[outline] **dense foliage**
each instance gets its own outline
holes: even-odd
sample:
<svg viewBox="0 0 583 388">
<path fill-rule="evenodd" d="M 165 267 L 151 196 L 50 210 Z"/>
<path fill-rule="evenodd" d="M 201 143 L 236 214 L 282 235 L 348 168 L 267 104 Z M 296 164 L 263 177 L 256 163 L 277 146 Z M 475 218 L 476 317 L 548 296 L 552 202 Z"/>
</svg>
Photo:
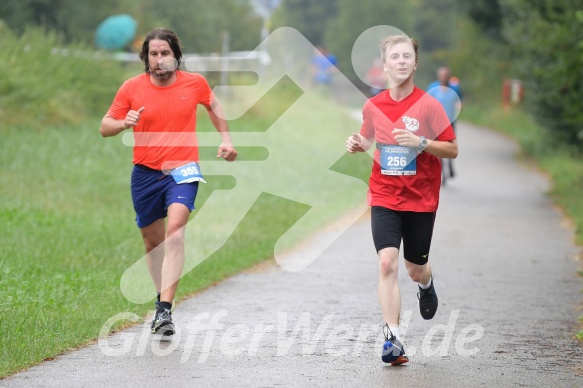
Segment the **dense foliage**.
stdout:
<svg viewBox="0 0 583 388">
<path fill-rule="evenodd" d="M 509 43 L 509 48 L 517 60 L 513 63 L 516 74 L 524 81 L 527 92 L 526 97 L 526 106 L 534 115 L 539 123 L 553 132 L 552 137 L 583 151 L 583 111 L 580 106 L 583 99 L 583 79 L 581 71 L 583 67 L 583 3 L 577 0 L 506 0 L 505 36 Z"/>
<path fill-rule="evenodd" d="M 259 44 L 262 21 L 247 1 L 233 0 L 218 0 L 211 2 L 204 0 L 170 0 L 163 2 L 151 0 L 3 0 L 0 4 L 0 17 L 14 32 L 21 33 L 28 27 L 42 27 L 48 30 L 58 31 L 63 37 L 65 42 L 75 42 L 92 43 L 95 31 L 101 22 L 108 16 L 119 14 L 130 14 L 137 22 L 137 40 L 148 31 L 157 27 L 167 27 L 177 31 L 185 52 L 220 52 L 223 32 L 230 33 L 230 49 L 235 50 L 252 50 Z"/>
<path fill-rule="evenodd" d="M 0 3 L 0 18 L 17 34 L 23 34 L 32 26 L 58 32 L 64 43 L 79 42 L 91 45 L 96 27 L 108 15 L 128 13 L 138 21 L 138 40 L 149 29 L 160 26 L 167 26 L 177 31 L 187 52 L 220 52 L 224 32 L 230 33 L 230 50 L 253 50 L 261 40 L 261 27 L 291 26 L 301 31 L 313 44 L 327 46 L 338 59 L 338 65 L 344 74 L 357 81 L 350 57 L 354 41 L 364 30 L 377 25 L 392 25 L 421 41 L 421 59 L 416 82 L 422 87 L 433 79 L 436 67 L 447 63 L 462 81 L 463 88 L 470 99 L 488 101 L 499 98 L 504 78 L 519 78 L 524 86 L 525 106 L 540 124 L 552 131 L 554 140 L 559 144 L 567 144 L 580 151 L 583 143 L 583 110 L 579 109 L 583 96 L 583 81 L 579 69 L 583 68 L 583 3 L 579 0 L 476 0 L 471 2 L 459 0 L 413 0 L 409 2 L 366 0 L 356 2 L 347 0 L 282 0 L 267 24 L 252 8 L 252 1 L 222 0 L 210 3 L 204 0 L 172 0 L 162 4 L 153 0 L 89 0 L 81 2 L 73 0 L 7 0 Z"/>
<path fill-rule="evenodd" d="M 397 27 L 421 42 L 421 59 L 416 78 L 417 84 L 423 87 L 434 77 L 435 68 L 446 63 L 460 79 L 468 101 L 500 101 L 504 79 L 520 79 L 524 88 L 524 105 L 539 123 L 550 131 L 549 144 L 566 145 L 579 152 L 583 150 L 583 111 L 580 106 L 583 99 L 583 78 L 580 70 L 583 66 L 583 3 L 579 0 L 476 0 L 471 2 L 462 0 L 413 0 L 409 2 L 365 0 L 358 1 L 330 0 L 315 2 L 300 0 L 283 0 L 276 17 L 277 25 L 290 25 L 300 30 L 313 43 L 328 46 L 338 58 L 341 71 L 356 81 L 351 65 L 350 54 L 355 39 L 366 29 L 376 25 L 389 25 Z"/>
<path fill-rule="evenodd" d="M 494 61 L 499 69 L 505 69 L 505 75 L 521 79 L 525 89 L 525 105 L 539 123 L 549 131 L 549 144 L 567 144 L 572 150 L 583 151 L 583 112 L 580 107 L 583 96 L 583 78 L 580 70 L 583 66 L 583 4 L 578 0 L 488 0 L 475 1 L 470 4 L 460 1 L 486 42 L 495 52 L 501 54 Z"/>
</svg>

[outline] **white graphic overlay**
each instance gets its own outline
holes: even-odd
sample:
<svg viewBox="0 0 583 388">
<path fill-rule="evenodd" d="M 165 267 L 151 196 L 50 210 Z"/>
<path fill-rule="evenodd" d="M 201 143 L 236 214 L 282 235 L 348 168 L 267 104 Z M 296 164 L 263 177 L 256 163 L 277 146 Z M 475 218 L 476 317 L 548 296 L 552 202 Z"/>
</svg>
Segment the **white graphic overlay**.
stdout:
<svg viewBox="0 0 583 388">
<path fill-rule="evenodd" d="M 227 163 L 220 159 L 213 161 L 201 161 L 200 166 L 205 177 L 222 175 L 235 177 L 236 185 L 232 190 L 215 190 L 187 225 L 185 233 L 185 261 L 182 276 L 191 271 L 223 246 L 263 192 L 307 205 L 311 208 L 288 230 L 279 238 L 274 248 L 274 256 L 280 266 L 289 271 L 300 271 L 307 267 L 367 211 L 366 196 L 368 186 L 360 179 L 329 170 L 345 153 L 344 140 L 360 126 L 356 121 L 343 128 L 327 126 L 326 115 L 313 108 L 314 98 L 322 98 L 318 91 L 309 87 L 306 71 L 314 46 L 296 29 L 285 27 L 274 31 L 259 47 L 268 50 L 271 62 L 263 69 L 239 67 L 237 71 L 245 70 L 257 72 L 258 82 L 251 86 L 220 85 L 214 88 L 213 92 L 223 106 L 226 120 L 238 119 L 250 109 L 284 77 L 289 77 L 304 93 L 264 132 L 230 132 L 235 147 L 251 146 L 268 148 L 269 156 L 263 161 L 238 161 Z M 150 301 L 154 295 L 152 282 L 146 263 L 145 255 L 123 273 L 120 283 L 121 291 L 130 302 L 141 304 Z M 377 26 L 364 32 L 354 45 L 354 52 L 371 51 L 369 65 L 375 56 L 379 57 L 378 44 L 383 36 L 403 32 L 390 26 Z M 334 229 L 311 240 L 310 249 L 294 253 L 289 251 L 316 226 L 321 226 L 339 219 Z M 334 87 L 353 96 L 363 105 L 367 98 L 340 71 L 334 74 Z M 132 133 L 125 133 L 122 138 L 125 145 L 156 145 L 156 137 L 141 136 L 135 139 Z M 217 147 L 220 141 L 217 133 L 201 132 L 196 134 L 198 145 Z M 310 157 L 297 158 L 295 151 L 307 143 L 294 141 L 299 137 L 305 139 L 317 139 L 311 146 Z M 220 61 L 212 61 L 206 71 L 224 71 Z M 181 144 L 192 144 L 194 134 L 182 134 Z M 301 126 L 292 123 L 291 116 L 306 117 Z M 187 71 L 196 71 L 195 64 L 187 59 L 185 65 Z M 352 209 L 349 213 L 338 213 L 338 203 L 343 203 L 345 209 Z M 225 203 L 236 202 L 237 206 L 231 207 L 229 212 L 224 211 Z M 173 284 L 178 278 L 167 280 L 166 284 Z M 164 243 L 155 249 L 164 250 Z M 355 70 L 359 73 L 359 65 L 355 63 Z"/>
</svg>

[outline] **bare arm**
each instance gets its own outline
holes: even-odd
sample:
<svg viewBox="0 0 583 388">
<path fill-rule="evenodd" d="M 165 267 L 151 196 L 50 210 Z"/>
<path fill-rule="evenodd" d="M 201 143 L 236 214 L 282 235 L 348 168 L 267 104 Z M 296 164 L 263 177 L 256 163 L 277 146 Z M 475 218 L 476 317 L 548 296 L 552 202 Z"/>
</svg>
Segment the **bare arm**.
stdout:
<svg viewBox="0 0 583 388">
<path fill-rule="evenodd" d="M 346 141 L 346 148 L 349 153 L 364 152 L 368 151 L 372 147 L 373 139 L 368 139 L 361 135 L 354 132 Z"/>
<path fill-rule="evenodd" d="M 457 140 L 446 141 L 432 140 L 428 139 L 428 145 L 424 150 L 424 151 L 441 158 L 456 158 L 458 155 L 458 149 Z M 420 137 L 406 130 L 400 129 L 396 129 L 392 132 L 399 145 L 414 148 L 418 148 L 420 144 Z"/>
<path fill-rule="evenodd" d="M 458 155 L 458 146 L 457 141 L 458 140 L 454 139 L 450 141 L 446 141 L 428 140 L 428 145 L 424 151 L 429 153 L 440 158 L 448 158 L 455 159 Z"/>
<path fill-rule="evenodd" d="M 139 121 L 141 113 L 144 111 L 145 107 L 141 107 L 138 111 L 130 110 L 127 114 L 125 120 L 118 120 L 110 116 L 105 115 L 101 122 L 100 128 L 100 132 L 103 137 L 107 137 L 114 136 L 129 128 L 137 125 Z"/>
<path fill-rule="evenodd" d="M 213 98 L 211 104 L 206 108 L 212 123 L 221 136 L 222 142 L 219 147 L 217 157 L 222 157 L 228 161 L 234 161 L 237 157 L 237 152 L 234 146 L 233 146 L 229 131 L 228 122 L 224 118 L 224 112 L 218 100 Z"/>
</svg>

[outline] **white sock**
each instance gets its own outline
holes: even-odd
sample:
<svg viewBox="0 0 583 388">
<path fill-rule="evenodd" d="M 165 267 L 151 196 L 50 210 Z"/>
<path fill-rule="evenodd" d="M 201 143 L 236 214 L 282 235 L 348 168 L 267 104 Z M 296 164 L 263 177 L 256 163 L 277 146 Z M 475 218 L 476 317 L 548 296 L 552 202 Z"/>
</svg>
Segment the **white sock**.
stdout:
<svg viewBox="0 0 583 388">
<path fill-rule="evenodd" d="M 432 281 L 432 277 L 431 276 L 427 284 L 418 283 L 419 286 L 423 289 L 428 289 L 431 285 Z"/>
<path fill-rule="evenodd" d="M 390 332 L 395 336 L 395 338 L 400 340 L 399 335 L 399 326 L 391 326 L 389 325 Z M 389 334 L 390 336 L 390 333 Z"/>
</svg>

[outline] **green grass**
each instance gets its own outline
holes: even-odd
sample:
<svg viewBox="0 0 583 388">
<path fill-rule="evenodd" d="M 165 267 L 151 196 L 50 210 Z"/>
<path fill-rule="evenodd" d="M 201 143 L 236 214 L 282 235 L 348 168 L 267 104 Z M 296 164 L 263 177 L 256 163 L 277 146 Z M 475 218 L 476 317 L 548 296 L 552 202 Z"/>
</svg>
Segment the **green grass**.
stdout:
<svg viewBox="0 0 583 388">
<path fill-rule="evenodd" d="M 93 57 L 91 48 L 83 45 L 70 45 L 66 47 L 58 35 L 52 32 L 46 32 L 39 29 L 27 29 L 22 36 L 15 36 L 0 19 L 0 49 L 3 54 L 3 59 L 0 63 L 0 71 L 3 75 L 0 79 L 0 122 L 3 128 L 17 126 L 23 128 L 69 124 L 80 125 L 98 109 L 111 101 L 112 95 L 123 81 L 124 74 L 118 63 Z"/>
<path fill-rule="evenodd" d="M 552 134 L 535 123 L 531 117 L 517 108 L 508 109 L 495 105 L 468 105 L 463 108 L 461 118 L 494 129 L 515 139 L 521 147 L 522 157 L 535 162 L 551 179 L 552 186 L 548 194 L 571 220 L 575 230 L 575 244 L 583 246 L 583 202 L 580 197 L 583 192 L 583 155 L 579 154 L 573 149 L 552 144 Z M 583 328 L 576 335 L 577 339 L 583 341 Z"/>
<path fill-rule="evenodd" d="M 129 311 L 144 317 L 153 303 L 138 305 L 127 302 L 120 290 L 120 276 L 144 254 L 141 239 L 135 224 L 129 189 L 129 179 L 131 168 L 131 148 L 124 146 L 120 137 L 104 139 L 98 134 L 99 119 L 95 118 L 78 125 L 43 127 L 7 126 L 2 128 L 4 149 L 0 156 L 0 165 L 3 172 L 0 176 L 0 315 L 4 334 L 0 346 L 0 378 L 95 339 L 104 323 L 116 313 Z M 194 270 L 182 278 L 177 299 L 183 298 L 256 263 L 273 257 L 274 242 L 310 209 L 309 205 L 263 192 L 255 199 L 252 207 L 225 245 Z M 232 132 L 259 132 L 267 130 L 284 113 L 285 124 L 291 128 L 312 127 L 318 129 L 324 125 L 342 135 L 336 147 L 343 148 L 344 133 L 351 133 L 358 125 L 346 116 L 343 108 L 314 96 L 302 96 L 314 113 L 308 116 L 300 109 L 289 108 L 303 93 L 285 78 L 242 118 L 231 122 Z M 307 232 L 315 231 L 364 201 L 366 192 L 355 195 L 338 195 L 339 187 L 327 187 L 318 194 L 334 205 L 333 217 L 316 219 Z M 364 180 L 370 170 L 370 159 L 363 157 L 342 157 L 330 168 Z M 311 137 L 305 137 L 300 130 L 296 137 L 284 139 L 302 146 L 293 150 L 296 158 L 310 158 L 322 150 L 321 136 L 316 129 Z M 231 177 L 207 176 L 208 184 L 201 186 L 196 205 L 199 210 L 215 190 L 231 189 L 235 182 Z M 241 161 L 266 159 L 264 150 L 250 147 L 241 147 Z M 203 110 L 199 117 L 199 131 L 214 131 Z M 201 158 L 214 159 L 216 148 L 210 147 L 201 151 Z M 238 204 L 234 197 L 232 202 L 224 204 L 226 214 Z"/>
</svg>

